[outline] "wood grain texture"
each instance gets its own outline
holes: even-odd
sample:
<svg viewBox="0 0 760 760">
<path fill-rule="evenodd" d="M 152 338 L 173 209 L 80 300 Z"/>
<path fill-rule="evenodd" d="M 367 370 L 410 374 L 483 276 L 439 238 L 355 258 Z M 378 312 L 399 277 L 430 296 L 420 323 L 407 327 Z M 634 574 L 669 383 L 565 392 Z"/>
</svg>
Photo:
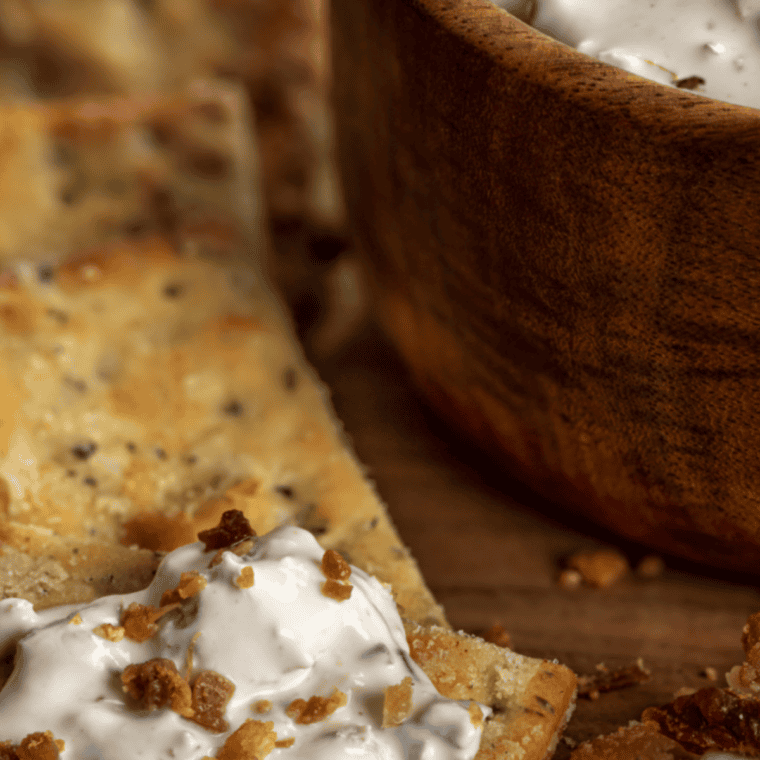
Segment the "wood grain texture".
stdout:
<svg viewBox="0 0 760 760">
<path fill-rule="evenodd" d="M 543 36 L 483 0 L 334 0 L 332 14 L 336 106 L 341 164 L 349 211 L 362 251 L 373 268 L 385 326 L 435 404 L 473 437 L 501 452 L 504 465 L 541 493 L 627 536 L 691 558 L 742 569 L 760 567 L 760 267 L 760 112 L 665 88 L 603 65 Z"/>
<path fill-rule="evenodd" d="M 638 719 L 646 706 L 667 703 L 679 688 L 711 685 L 703 673 L 706 666 L 715 667 L 723 684 L 723 673 L 744 659 L 739 637 L 747 617 L 760 608 L 760 591 L 744 576 L 706 570 L 666 557 L 668 568 L 661 577 L 646 582 L 632 575 L 608 590 L 579 589 L 573 592 L 558 587 L 557 578 L 562 559 L 577 550 L 609 544 L 613 539 L 591 523 L 568 517 L 566 511 L 529 490 L 505 473 L 500 464 L 443 425 L 420 399 L 402 362 L 375 331 L 369 330 L 327 362 L 311 356 L 332 391 L 333 401 L 361 458 L 387 504 L 403 540 L 408 544 L 428 583 L 454 627 L 477 633 L 499 620 L 511 634 L 514 650 L 527 655 L 559 660 L 581 674 L 591 674 L 599 662 L 618 668 L 641 656 L 653 673 L 650 682 L 601 696 L 598 701 L 580 700 L 566 735 L 579 742 Z M 634 565 L 647 550 L 633 543 L 616 542 Z M 569 747 L 561 743 L 556 758 L 567 758 Z"/>
</svg>

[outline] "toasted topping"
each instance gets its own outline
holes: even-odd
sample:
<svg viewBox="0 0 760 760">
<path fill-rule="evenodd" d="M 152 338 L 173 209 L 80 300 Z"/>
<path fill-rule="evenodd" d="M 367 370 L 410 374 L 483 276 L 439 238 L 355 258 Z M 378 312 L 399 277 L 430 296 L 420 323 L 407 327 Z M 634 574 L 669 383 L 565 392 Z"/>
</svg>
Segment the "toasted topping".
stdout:
<svg viewBox="0 0 760 760">
<path fill-rule="evenodd" d="M 57 760 L 65 747 L 65 742 L 54 739 L 50 731 L 31 733 L 22 740 L 19 745 L 14 745 L 10 742 L 0 742 L 0 760 Z"/>
<path fill-rule="evenodd" d="M 292 746 L 295 742 L 295 737 L 289 737 L 282 740 L 275 741 L 275 747 L 280 748 L 288 748 Z"/>
<path fill-rule="evenodd" d="M 743 697 L 725 689 L 706 687 L 691 695 L 679 697 L 667 705 L 647 708 L 642 715 L 642 721 L 652 720 L 658 725 L 661 733 L 677 742 L 687 750 L 699 754 L 709 751 L 726 751 L 755 756 L 760 754 L 760 701 L 752 697 Z"/>
<path fill-rule="evenodd" d="M 103 623 L 92 630 L 94 634 L 112 642 L 120 642 L 125 636 L 125 628 L 121 626 L 115 626 L 109 623 Z"/>
<path fill-rule="evenodd" d="M 192 597 L 197 594 L 206 587 L 207 583 L 206 578 L 197 572 L 182 572 L 179 584 L 173 589 L 169 589 L 162 594 L 160 605 L 162 608 L 168 605 L 178 603 Z"/>
<path fill-rule="evenodd" d="M 663 559 L 657 555 L 647 555 L 640 560 L 635 571 L 640 578 L 649 580 L 657 578 L 661 576 L 665 569 L 665 564 Z"/>
<path fill-rule="evenodd" d="M 235 690 L 234 684 L 220 674 L 210 670 L 200 672 L 194 680 L 192 686 L 192 699 L 193 721 L 213 732 L 220 733 L 229 730 L 229 724 L 224 718 L 225 709 Z"/>
<path fill-rule="evenodd" d="M 164 658 L 156 658 L 146 662 L 127 666 L 122 673 L 121 678 L 124 691 L 138 701 L 144 709 L 150 711 L 167 706 L 184 717 L 193 718 L 192 698 L 190 686 L 180 674 L 172 661 Z"/>
<path fill-rule="evenodd" d="M 126 637 L 137 642 L 144 642 L 157 633 L 158 629 L 156 621 L 169 611 L 178 607 L 179 603 L 164 605 L 159 609 L 149 605 L 143 605 L 133 602 L 123 612 L 119 624 L 124 628 Z"/>
<path fill-rule="evenodd" d="M 481 636 L 484 640 L 505 648 L 511 648 L 511 637 L 500 622 L 495 622 L 492 626 L 481 634 Z"/>
<path fill-rule="evenodd" d="M 706 666 L 703 670 L 702 675 L 708 680 L 715 683 L 718 679 L 718 673 L 715 668 L 710 666 Z"/>
<path fill-rule="evenodd" d="M 310 697 L 308 701 L 301 699 L 297 699 L 290 703 L 285 713 L 298 724 L 310 724 L 322 721 L 339 709 L 347 704 L 347 695 L 336 688 L 328 698 L 317 696 Z"/>
<path fill-rule="evenodd" d="M 654 722 L 639 723 L 631 722 L 630 726 L 618 728 L 615 733 L 599 737 L 581 744 L 572 753 L 570 760 L 697 760 L 697 756 L 685 750 L 675 741 L 660 734 Z M 564 741 L 572 746 L 565 736 Z"/>
<path fill-rule="evenodd" d="M 345 601 L 350 598 L 352 591 L 352 585 L 347 583 L 342 583 L 332 579 L 328 579 L 321 585 L 321 591 L 324 596 L 331 598 L 337 601 Z"/>
<path fill-rule="evenodd" d="M 250 538 L 237 543 L 230 547 L 222 548 L 217 551 L 207 567 L 212 568 L 221 562 L 225 552 L 230 552 L 238 556 L 243 556 L 248 553 L 253 549 L 254 543 Z"/>
<path fill-rule="evenodd" d="M 254 575 L 253 568 L 249 566 L 246 566 L 242 568 L 239 576 L 235 580 L 235 585 L 241 589 L 246 589 L 252 587 L 254 584 Z"/>
<path fill-rule="evenodd" d="M 321 564 L 321 569 L 326 578 L 336 580 L 347 581 L 351 574 L 351 569 L 349 564 L 336 550 L 328 549 L 323 556 Z"/>
<path fill-rule="evenodd" d="M 600 693 L 618 690 L 648 681 L 652 673 L 644 667 L 643 662 L 640 658 L 633 663 L 624 667 L 612 670 L 602 663 L 596 666 L 597 672 L 591 675 L 583 675 L 578 677 L 578 696 L 595 700 L 599 698 Z"/>
<path fill-rule="evenodd" d="M 484 721 L 484 717 L 483 712 L 480 706 L 475 702 L 471 701 L 468 708 L 468 711 L 470 715 L 470 719 L 473 725 L 478 728 L 482 728 Z"/>
<path fill-rule="evenodd" d="M 629 566 L 627 560 L 621 553 L 613 549 L 600 549 L 588 551 L 581 551 L 571 556 L 568 560 L 567 565 L 569 569 L 578 571 L 586 583 L 595 588 L 608 588 L 617 582 L 629 572 Z"/>
<path fill-rule="evenodd" d="M 242 512 L 238 510 L 229 510 L 224 512 L 218 526 L 209 530 L 201 531 L 198 535 L 199 540 L 205 544 L 206 550 L 227 548 L 242 540 L 256 535 L 249 522 Z"/>
<path fill-rule="evenodd" d="M 269 700 L 259 700 L 251 707 L 254 711 L 260 714 L 268 712 L 272 709 L 272 702 Z"/>
<path fill-rule="evenodd" d="M 83 621 L 80 614 L 78 612 L 77 614 L 73 616 L 69 622 L 69 624 L 77 625 L 81 625 Z"/>
<path fill-rule="evenodd" d="M 217 760 L 261 760 L 275 748 L 277 736 L 273 729 L 273 721 L 264 722 L 248 719 L 235 731 L 230 735 L 217 755 Z"/>
<path fill-rule="evenodd" d="M 382 723 L 383 728 L 399 726 L 410 714 L 412 710 L 413 683 L 411 677 L 405 677 L 399 684 L 386 687 L 384 691 L 383 716 Z"/>
</svg>

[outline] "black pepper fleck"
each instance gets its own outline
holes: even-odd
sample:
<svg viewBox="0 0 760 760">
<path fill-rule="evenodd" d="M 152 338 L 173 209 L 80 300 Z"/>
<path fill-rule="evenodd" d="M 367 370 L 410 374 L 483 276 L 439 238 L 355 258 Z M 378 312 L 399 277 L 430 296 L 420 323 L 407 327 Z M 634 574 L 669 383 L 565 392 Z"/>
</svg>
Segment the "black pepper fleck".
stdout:
<svg viewBox="0 0 760 760">
<path fill-rule="evenodd" d="M 705 85 L 705 79 L 698 76 L 690 76 L 677 80 L 675 83 L 676 87 L 689 90 L 696 90 L 701 85 Z"/>
<path fill-rule="evenodd" d="M 181 297 L 184 293 L 185 287 L 180 283 L 167 283 L 163 290 L 164 296 L 171 299 L 175 299 Z"/>
<path fill-rule="evenodd" d="M 45 264 L 39 266 L 37 272 L 38 278 L 41 283 L 49 283 L 53 278 L 54 274 L 54 270 L 52 266 Z"/>
<path fill-rule="evenodd" d="M 287 499 L 294 499 L 294 491 L 292 487 L 285 485 L 275 486 L 275 491 Z"/>
<path fill-rule="evenodd" d="M 167 454 L 165 450 L 159 447 L 158 446 L 155 450 L 155 454 L 158 459 L 163 460 L 167 459 Z"/>
<path fill-rule="evenodd" d="M 223 406 L 222 410 L 224 414 L 235 417 L 240 417 L 243 413 L 243 407 L 241 403 L 236 400 L 232 400 Z"/>
<path fill-rule="evenodd" d="M 296 371 L 293 367 L 288 367 L 283 374 L 283 384 L 286 390 L 291 391 L 295 390 L 298 384 L 299 379 Z"/>
<path fill-rule="evenodd" d="M 49 308 L 46 313 L 52 319 L 53 319 L 62 325 L 66 325 L 69 320 L 69 315 L 65 311 L 55 308 Z"/>
<path fill-rule="evenodd" d="M 63 381 L 70 387 L 80 393 L 85 393 L 87 390 L 87 385 L 85 381 L 79 378 L 75 378 L 70 376 L 66 376 Z"/>
<path fill-rule="evenodd" d="M 69 477 L 75 477 L 77 474 L 76 470 L 72 469 L 68 469 L 65 474 Z"/>
<path fill-rule="evenodd" d="M 135 452 L 137 447 L 136 446 L 133 442 L 129 441 L 125 444 L 128 451 L 133 453 Z"/>
<path fill-rule="evenodd" d="M 185 464 L 190 465 L 195 465 L 197 461 L 197 457 L 194 455 L 187 455 L 184 460 Z"/>
<path fill-rule="evenodd" d="M 81 460 L 86 460 L 96 452 L 97 448 L 97 444 L 92 441 L 85 441 L 72 446 L 71 452 L 75 457 Z"/>
<path fill-rule="evenodd" d="M 90 476 L 88 476 L 83 479 L 83 483 L 86 485 L 93 487 L 97 486 L 97 481 L 94 477 Z"/>
</svg>

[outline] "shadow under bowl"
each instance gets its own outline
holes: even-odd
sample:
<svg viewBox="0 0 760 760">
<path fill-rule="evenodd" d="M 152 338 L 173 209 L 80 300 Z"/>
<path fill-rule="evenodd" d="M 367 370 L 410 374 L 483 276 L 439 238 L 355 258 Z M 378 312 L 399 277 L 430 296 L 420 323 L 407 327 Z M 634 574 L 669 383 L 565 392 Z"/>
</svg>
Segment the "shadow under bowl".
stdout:
<svg viewBox="0 0 760 760">
<path fill-rule="evenodd" d="M 637 541 L 702 562 L 743 570 L 760 569 L 760 112 L 658 85 L 602 64 L 542 35 L 484 0 L 332 0 L 331 22 L 339 160 L 350 215 L 359 246 L 372 271 L 381 321 L 431 400 L 447 418 L 491 449 L 518 476 L 547 497 Z"/>
</svg>

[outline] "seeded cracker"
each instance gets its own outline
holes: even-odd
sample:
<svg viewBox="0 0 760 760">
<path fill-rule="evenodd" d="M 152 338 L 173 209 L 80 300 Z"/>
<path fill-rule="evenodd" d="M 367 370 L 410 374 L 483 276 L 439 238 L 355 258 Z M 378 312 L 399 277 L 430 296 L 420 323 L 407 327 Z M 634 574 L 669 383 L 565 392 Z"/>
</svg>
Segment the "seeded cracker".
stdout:
<svg viewBox="0 0 760 760">
<path fill-rule="evenodd" d="M 485 723 L 478 759 L 542 760 L 552 750 L 572 708 L 575 679 L 568 669 L 452 632 L 347 444 L 330 410 L 327 394 L 303 359 L 288 322 L 257 269 L 248 266 L 264 244 L 249 204 L 236 205 L 236 193 L 218 193 L 211 207 L 194 195 L 190 214 L 171 166 L 161 186 L 165 205 L 140 234 L 124 236 L 119 221 L 97 247 L 82 247 L 63 213 L 59 243 L 39 249 L 63 253 L 40 268 L 34 263 L 12 265 L 0 278 L 0 416 L 15 423 L 0 430 L 0 541 L 4 543 L 0 566 L 3 595 L 28 598 L 39 606 L 86 601 L 105 593 L 122 593 L 146 586 L 158 559 L 152 550 L 169 550 L 214 527 L 226 511 L 240 509 L 259 534 L 290 520 L 312 531 L 323 545 L 392 586 L 408 620 L 407 633 L 414 657 L 444 694 L 497 707 L 497 714 Z M 242 111 L 226 98 L 224 138 L 207 141 L 239 155 L 231 162 L 230 188 L 252 187 L 248 167 L 256 167 L 247 142 L 235 139 Z M 141 110 L 127 100 L 101 105 L 102 120 L 93 120 L 71 103 L 66 124 L 83 127 L 85 137 L 117 120 L 116 133 L 141 127 Z M 240 760 L 249 751 L 263 758 L 275 745 L 274 731 L 254 720 L 234 733 L 218 757 Z M 145 175 L 126 160 L 113 172 L 139 187 Z M 101 422 L 96 442 L 82 432 L 94 413 Z M 13 467 L 23 457 L 41 465 L 33 475 Z M 24 127 L 48 137 L 47 116 Z M 59 399 L 66 410 L 66 426 L 50 399 Z M 34 436 L 42 423 L 49 427 L 45 444 Z M 138 208 L 155 209 L 138 195 Z M 145 617 L 143 627 L 160 624 Z M 29 240 L 25 228 L 16 239 Z M 213 196 L 214 182 L 203 186 Z"/>
</svg>

